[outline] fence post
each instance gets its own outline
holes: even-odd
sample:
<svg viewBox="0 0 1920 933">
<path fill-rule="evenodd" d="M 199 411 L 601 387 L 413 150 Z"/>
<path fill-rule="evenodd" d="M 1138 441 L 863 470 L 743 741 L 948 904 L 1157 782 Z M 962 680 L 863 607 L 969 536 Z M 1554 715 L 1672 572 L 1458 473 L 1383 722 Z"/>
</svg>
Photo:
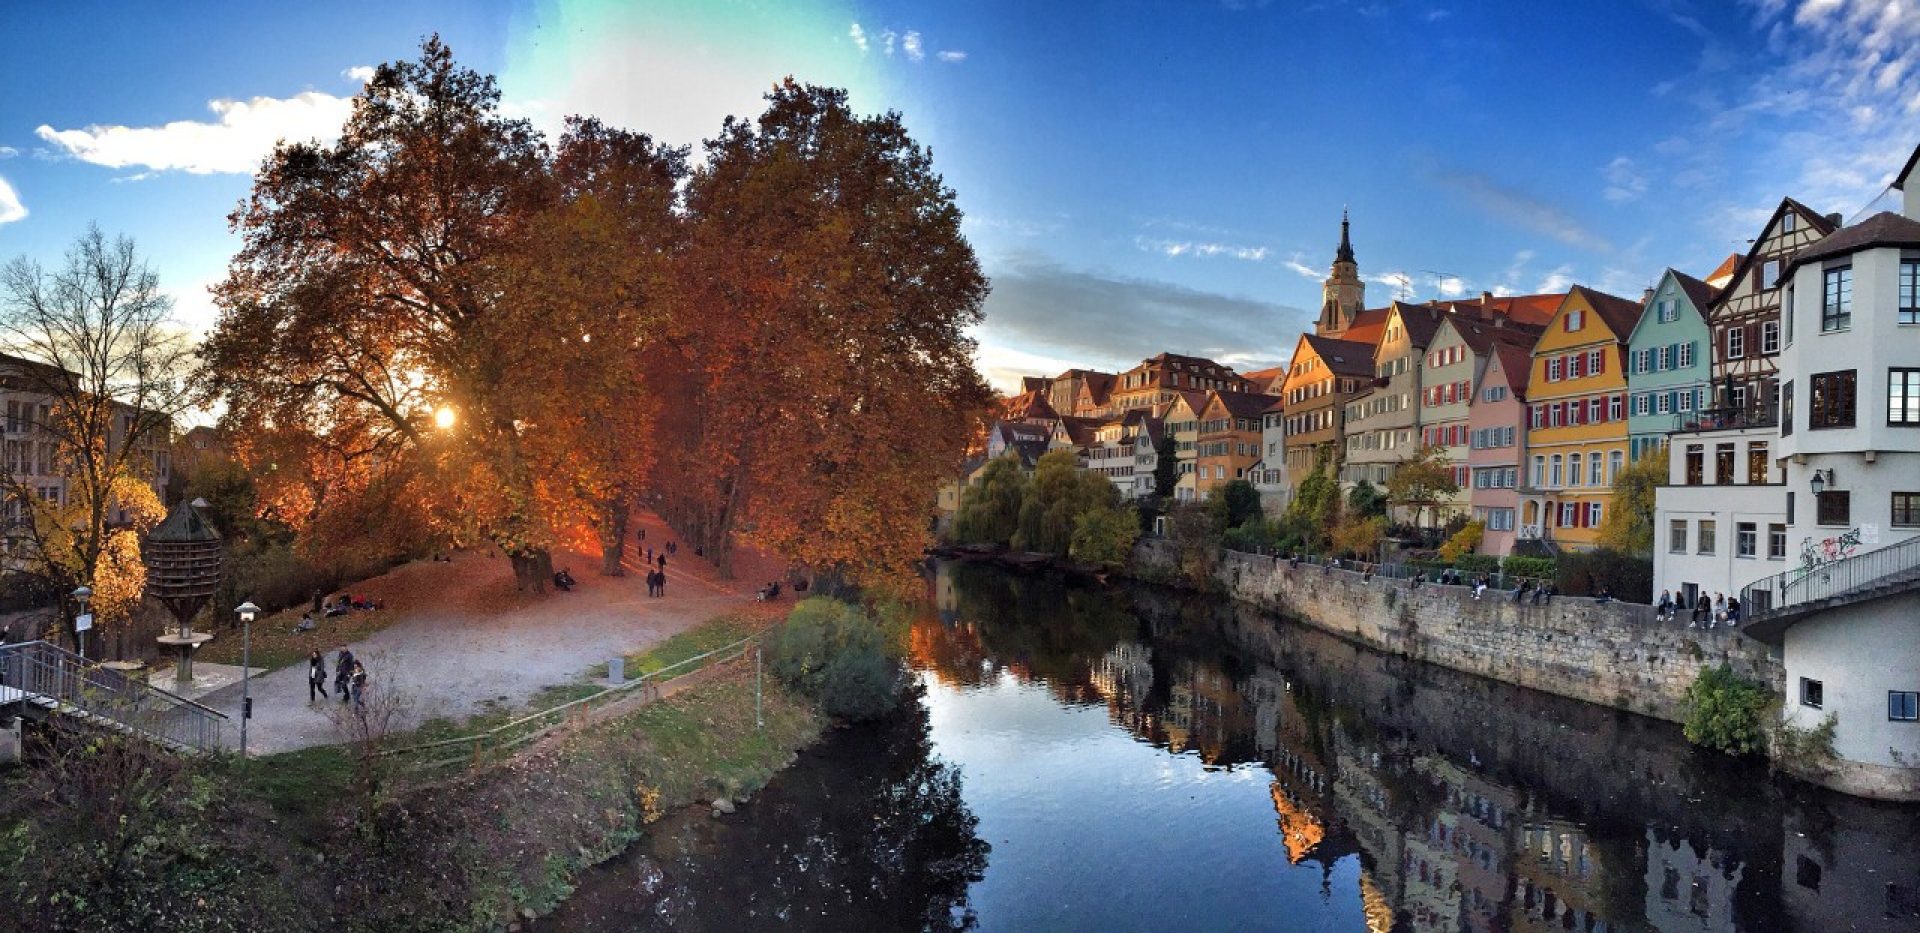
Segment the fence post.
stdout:
<svg viewBox="0 0 1920 933">
<path fill-rule="evenodd" d="M 754 652 L 755 662 L 755 703 L 756 729 L 764 726 L 762 711 L 762 700 L 761 689 L 762 675 L 760 646 L 756 643 Z"/>
</svg>

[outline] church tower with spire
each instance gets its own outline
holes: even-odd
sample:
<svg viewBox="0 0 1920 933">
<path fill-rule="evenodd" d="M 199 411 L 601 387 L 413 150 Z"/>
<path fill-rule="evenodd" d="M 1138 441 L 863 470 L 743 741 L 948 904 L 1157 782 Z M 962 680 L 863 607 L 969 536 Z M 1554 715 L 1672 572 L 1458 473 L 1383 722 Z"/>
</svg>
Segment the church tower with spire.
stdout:
<svg viewBox="0 0 1920 933">
<path fill-rule="evenodd" d="M 1357 266 L 1350 240 L 1348 215 L 1343 208 L 1340 239 L 1329 277 L 1323 282 L 1323 302 L 1315 328 L 1316 335 L 1337 337 L 1348 329 L 1363 307 L 1365 286 L 1358 274 Z"/>
</svg>

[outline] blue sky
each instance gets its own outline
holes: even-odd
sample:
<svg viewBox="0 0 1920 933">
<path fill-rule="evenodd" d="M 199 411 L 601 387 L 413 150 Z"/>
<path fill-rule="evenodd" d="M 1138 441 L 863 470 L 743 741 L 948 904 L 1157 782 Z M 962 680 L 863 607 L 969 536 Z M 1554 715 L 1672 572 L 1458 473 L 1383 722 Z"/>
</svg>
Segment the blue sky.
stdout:
<svg viewBox="0 0 1920 933">
<path fill-rule="evenodd" d="M 980 336 L 982 370 L 1003 387 L 1019 373 L 1084 365 L 1122 367 L 1161 350 L 1208 354 L 1248 369 L 1281 361 L 1314 308 L 1346 206 L 1370 300 L 1556 289 L 1575 281 L 1634 298 L 1669 265 L 1701 275 L 1748 239 L 1782 195 L 1852 218 L 1868 207 L 1920 137 L 1920 8 L 1855 0 L 1761 0 L 1747 3 L 1141 2 L 1101 5 L 998 2 L 961 4 L 829 3 L 391 2 L 243 5 L 12 4 L 0 9 L 0 33 L 12 37 L 0 74 L 0 258 L 25 254 L 51 263 L 88 222 L 137 238 L 193 327 L 214 314 L 204 294 L 235 248 L 224 223 L 273 137 L 336 133 L 360 67 L 411 55 L 422 35 L 438 30 L 465 64 L 499 75 L 509 109 L 551 129 L 566 113 L 587 112 L 682 143 L 710 135 L 727 113 L 754 114 L 760 91 L 783 75 L 848 87 L 858 108 L 900 110 L 958 193 L 970 236 L 996 286 Z"/>
</svg>

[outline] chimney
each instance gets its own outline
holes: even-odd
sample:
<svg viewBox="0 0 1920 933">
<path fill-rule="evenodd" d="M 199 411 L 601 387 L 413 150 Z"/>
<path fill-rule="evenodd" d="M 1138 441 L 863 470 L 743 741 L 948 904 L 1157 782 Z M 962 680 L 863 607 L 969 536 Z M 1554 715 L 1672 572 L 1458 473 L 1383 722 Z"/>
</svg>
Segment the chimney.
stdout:
<svg viewBox="0 0 1920 933">
<path fill-rule="evenodd" d="M 1843 214 L 1836 212 L 1825 215 L 1825 219 L 1835 228 L 1843 227 L 1844 218 Z"/>
<path fill-rule="evenodd" d="M 1652 287 L 1644 288 L 1640 304 L 1644 306 L 1651 302 L 1655 291 Z"/>
<path fill-rule="evenodd" d="M 1493 298 L 1492 292 L 1483 290 L 1480 297 L 1480 302 L 1483 307 L 1490 306 Z"/>
</svg>

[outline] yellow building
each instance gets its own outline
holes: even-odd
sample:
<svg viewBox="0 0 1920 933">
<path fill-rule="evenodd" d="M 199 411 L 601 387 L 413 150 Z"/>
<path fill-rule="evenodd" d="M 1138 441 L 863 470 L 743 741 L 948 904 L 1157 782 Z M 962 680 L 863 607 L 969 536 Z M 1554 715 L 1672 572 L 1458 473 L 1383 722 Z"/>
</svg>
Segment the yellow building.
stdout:
<svg viewBox="0 0 1920 933">
<path fill-rule="evenodd" d="M 1521 500 L 1520 540 L 1536 539 L 1564 547 L 1593 548 L 1611 493 L 1612 480 L 1627 464 L 1628 431 L 1624 358 L 1626 343 L 1641 313 L 1640 304 L 1578 286 L 1571 289 L 1533 348 L 1527 395 L 1529 412 L 1527 448 L 1530 458 Z"/>
</svg>

